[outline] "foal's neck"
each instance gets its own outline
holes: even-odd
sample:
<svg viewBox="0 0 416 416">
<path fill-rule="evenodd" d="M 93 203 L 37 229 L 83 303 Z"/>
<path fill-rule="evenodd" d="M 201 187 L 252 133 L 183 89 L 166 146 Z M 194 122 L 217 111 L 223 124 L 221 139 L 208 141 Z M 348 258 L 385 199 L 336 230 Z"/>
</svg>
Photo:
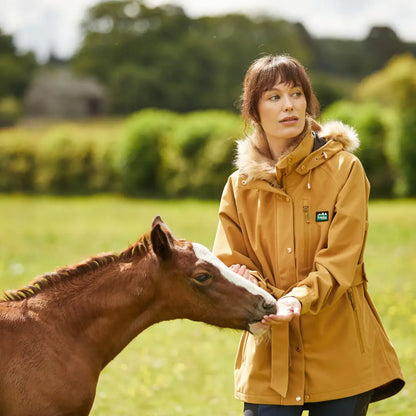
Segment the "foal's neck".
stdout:
<svg viewBox="0 0 416 416">
<path fill-rule="evenodd" d="M 36 297 L 41 306 L 43 297 L 46 307 L 39 308 L 44 320 L 49 322 L 55 329 L 62 328 L 62 335 L 77 343 L 77 349 L 94 361 L 100 370 L 120 352 L 132 339 L 149 326 L 159 321 L 158 317 L 160 308 L 155 296 L 155 280 L 156 260 L 152 252 L 145 252 L 141 255 L 127 256 L 120 255 L 117 260 L 79 278 L 79 283 L 74 279 L 69 288 L 66 282 L 62 282 L 62 289 L 58 283 L 51 291 L 55 291 L 55 297 L 45 291 L 44 296 L 40 293 Z"/>
<path fill-rule="evenodd" d="M 88 326 L 84 327 L 86 337 L 95 342 L 97 349 L 103 352 L 103 366 L 113 359 L 130 341 L 146 328 L 157 322 L 160 308 L 155 293 L 154 258 L 150 256 L 145 256 L 139 260 L 135 260 L 131 262 L 115 264 L 115 269 L 104 272 L 102 276 L 97 276 L 102 282 L 99 288 L 94 294 L 95 304 L 88 303 L 85 310 L 90 316 Z"/>
<path fill-rule="evenodd" d="M 95 305 L 88 304 L 87 309 L 94 315 L 85 331 L 87 338 L 94 340 L 98 350 L 103 351 L 103 366 L 113 359 L 131 340 L 148 327 L 159 321 L 160 306 L 156 296 L 155 279 L 154 271 L 156 266 L 154 257 L 147 255 L 138 260 L 130 262 L 116 264 L 115 269 L 106 271 L 98 278 L 103 281 L 99 289 L 93 296 L 97 300 Z"/>
</svg>

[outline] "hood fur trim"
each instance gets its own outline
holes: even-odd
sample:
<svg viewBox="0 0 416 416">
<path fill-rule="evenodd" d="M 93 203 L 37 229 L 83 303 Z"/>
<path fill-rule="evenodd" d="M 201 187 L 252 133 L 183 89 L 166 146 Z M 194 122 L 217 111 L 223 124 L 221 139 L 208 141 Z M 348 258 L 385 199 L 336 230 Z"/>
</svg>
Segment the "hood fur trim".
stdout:
<svg viewBox="0 0 416 416">
<path fill-rule="evenodd" d="M 276 166 L 279 162 L 272 159 L 268 150 L 267 142 L 259 132 L 255 130 L 252 134 L 237 142 L 237 155 L 235 161 L 235 165 L 242 175 L 246 175 L 247 180 L 264 180 L 270 183 L 274 186 L 280 186 L 276 176 Z M 322 126 L 313 121 L 311 125 L 312 129 L 317 132 L 320 137 L 324 138 L 327 142 L 332 141 L 340 143 L 343 149 L 347 151 L 352 152 L 359 147 L 359 140 L 355 129 L 338 121 L 331 121 Z M 287 153 L 293 152 L 294 148 L 290 148 Z M 306 136 L 311 135 L 310 130 L 308 130 Z M 296 142 L 296 147 L 300 144 Z M 280 159 L 281 160 L 287 155 Z"/>
<path fill-rule="evenodd" d="M 359 148 L 360 143 L 357 132 L 354 128 L 339 121 L 330 121 L 324 125 L 321 129 L 318 134 L 322 137 L 326 139 L 327 141 L 332 140 L 341 143 L 345 151 L 352 152 Z"/>
<path fill-rule="evenodd" d="M 276 177 L 276 162 L 266 155 L 260 152 L 259 148 L 254 145 L 252 141 L 248 138 L 237 141 L 237 156 L 235 162 L 235 164 L 241 173 L 247 176 L 247 180 L 252 180 L 256 179 L 263 180 L 270 182 L 275 182 L 274 178 Z"/>
</svg>

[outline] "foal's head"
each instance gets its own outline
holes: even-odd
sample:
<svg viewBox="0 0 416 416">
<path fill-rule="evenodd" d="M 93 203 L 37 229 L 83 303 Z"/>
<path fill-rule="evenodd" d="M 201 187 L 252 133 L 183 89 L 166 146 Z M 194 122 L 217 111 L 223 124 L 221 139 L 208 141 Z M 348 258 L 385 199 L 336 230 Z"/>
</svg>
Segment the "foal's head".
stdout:
<svg viewBox="0 0 416 416">
<path fill-rule="evenodd" d="M 199 244 L 183 240 L 177 240 L 159 217 L 155 217 L 152 225 L 151 236 L 152 250 L 156 258 L 159 278 L 157 283 L 158 297 L 163 297 L 168 319 L 183 318 L 204 322 L 218 326 L 239 329 L 249 329 L 250 324 L 260 321 L 264 315 L 276 312 L 276 302 L 272 296 L 244 278 L 233 272 L 206 248 Z"/>
</svg>

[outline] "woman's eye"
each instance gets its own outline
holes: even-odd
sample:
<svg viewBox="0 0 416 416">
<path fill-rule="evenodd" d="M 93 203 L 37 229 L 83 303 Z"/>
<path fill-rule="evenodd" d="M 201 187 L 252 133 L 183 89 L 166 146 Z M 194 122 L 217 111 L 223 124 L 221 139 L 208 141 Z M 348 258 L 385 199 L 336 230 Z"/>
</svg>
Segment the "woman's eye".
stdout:
<svg viewBox="0 0 416 416">
<path fill-rule="evenodd" d="M 295 97 L 299 97 L 302 96 L 302 92 L 301 91 L 297 91 L 293 93 L 294 98 Z"/>
<path fill-rule="evenodd" d="M 269 98 L 269 99 L 273 101 L 280 99 L 280 96 L 276 95 L 272 96 Z"/>
<path fill-rule="evenodd" d="M 212 277 L 212 276 L 206 273 L 202 273 L 197 275 L 193 278 L 199 283 L 205 283 L 211 279 Z"/>
</svg>

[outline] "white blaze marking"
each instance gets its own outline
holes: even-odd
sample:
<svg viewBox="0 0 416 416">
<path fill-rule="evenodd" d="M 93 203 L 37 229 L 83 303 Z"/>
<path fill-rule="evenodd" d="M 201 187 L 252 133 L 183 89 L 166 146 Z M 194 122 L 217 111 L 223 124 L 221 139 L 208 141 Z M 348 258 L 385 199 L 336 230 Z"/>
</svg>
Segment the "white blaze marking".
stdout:
<svg viewBox="0 0 416 416">
<path fill-rule="evenodd" d="M 208 262 L 212 264 L 219 269 L 222 275 L 229 281 L 238 286 L 245 288 L 249 292 L 256 295 L 261 295 L 266 301 L 271 302 L 276 302 L 274 298 L 267 292 L 245 278 L 234 272 L 230 269 L 222 262 L 209 250 L 204 246 L 200 244 L 196 243 L 192 243 L 194 252 L 196 256 L 200 259 Z"/>
</svg>

